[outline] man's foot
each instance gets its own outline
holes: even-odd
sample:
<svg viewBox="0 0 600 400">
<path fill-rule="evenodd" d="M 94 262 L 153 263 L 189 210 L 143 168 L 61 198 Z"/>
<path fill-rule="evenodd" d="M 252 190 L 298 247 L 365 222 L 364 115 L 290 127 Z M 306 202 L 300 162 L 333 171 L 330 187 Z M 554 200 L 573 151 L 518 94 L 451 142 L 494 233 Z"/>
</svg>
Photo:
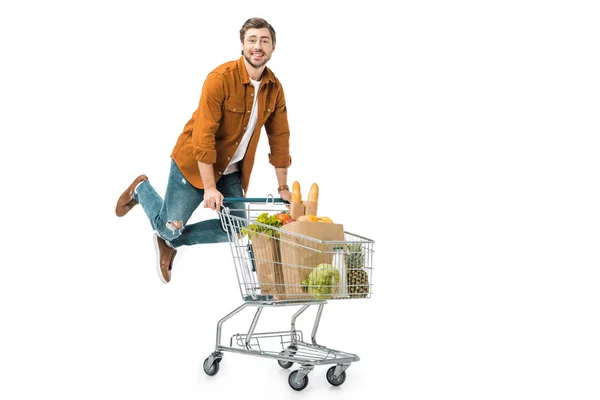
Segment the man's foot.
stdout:
<svg viewBox="0 0 600 400">
<path fill-rule="evenodd" d="M 173 261 L 177 252 L 177 250 L 168 245 L 164 240 L 155 233 L 154 238 L 155 247 L 157 255 L 157 266 L 160 279 L 164 283 L 169 283 L 171 279 L 171 273 Z"/>
<path fill-rule="evenodd" d="M 137 185 L 142 182 L 148 180 L 147 176 L 143 175 L 139 175 L 133 182 L 123 193 L 118 200 L 116 207 L 116 215 L 119 217 L 126 215 L 134 206 L 138 204 L 138 201 L 134 199 L 134 191 Z"/>
</svg>

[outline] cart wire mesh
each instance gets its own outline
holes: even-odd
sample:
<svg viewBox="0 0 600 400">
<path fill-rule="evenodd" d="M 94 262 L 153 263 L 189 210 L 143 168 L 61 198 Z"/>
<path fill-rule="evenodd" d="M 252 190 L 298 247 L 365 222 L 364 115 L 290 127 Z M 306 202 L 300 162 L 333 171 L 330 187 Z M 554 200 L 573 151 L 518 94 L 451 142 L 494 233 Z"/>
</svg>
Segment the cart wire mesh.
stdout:
<svg viewBox="0 0 600 400">
<path fill-rule="evenodd" d="M 222 226 L 227 232 L 241 294 L 244 301 L 281 302 L 344 299 L 359 299 L 370 298 L 373 292 L 373 240 L 346 231 L 339 225 L 340 231 L 339 240 L 322 240 L 289 230 L 285 225 L 279 228 L 258 222 L 257 217 L 262 213 L 276 213 L 285 212 L 285 208 L 277 209 L 275 203 L 263 202 L 262 206 L 250 203 L 245 210 L 224 208 L 220 214 Z M 323 222 L 307 222 L 311 224 L 328 224 Z M 324 228 L 331 229 L 336 228 L 332 225 Z"/>
</svg>

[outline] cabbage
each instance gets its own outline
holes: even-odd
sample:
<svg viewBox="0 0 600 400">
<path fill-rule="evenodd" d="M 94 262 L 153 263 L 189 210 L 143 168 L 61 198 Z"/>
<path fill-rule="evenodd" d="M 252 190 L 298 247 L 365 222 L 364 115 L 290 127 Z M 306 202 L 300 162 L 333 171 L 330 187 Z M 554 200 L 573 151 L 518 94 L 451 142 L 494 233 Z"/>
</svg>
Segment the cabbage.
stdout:
<svg viewBox="0 0 600 400">
<path fill-rule="evenodd" d="M 322 263 L 312 270 L 307 279 L 301 283 L 307 288 L 308 293 L 313 295 L 316 299 L 325 299 L 330 298 L 333 296 L 339 280 L 339 272 L 330 264 Z"/>
</svg>

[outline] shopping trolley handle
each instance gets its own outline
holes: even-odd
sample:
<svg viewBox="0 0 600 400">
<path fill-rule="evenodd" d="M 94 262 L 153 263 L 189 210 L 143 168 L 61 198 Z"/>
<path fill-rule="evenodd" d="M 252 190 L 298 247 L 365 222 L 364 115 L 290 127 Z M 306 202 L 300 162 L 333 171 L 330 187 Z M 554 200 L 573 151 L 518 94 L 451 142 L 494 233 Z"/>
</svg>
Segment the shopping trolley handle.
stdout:
<svg viewBox="0 0 600 400">
<path fill-rule="evenodd" d="M 272 196 L 264 198 L 246 198 L 228 197 L 224 197 L 223 202 L 235 202 L 256 203 L 262 203 L 285 204 L 289 204 L 289 202 L 280 198 L 275 198 Z"/>
</svg>

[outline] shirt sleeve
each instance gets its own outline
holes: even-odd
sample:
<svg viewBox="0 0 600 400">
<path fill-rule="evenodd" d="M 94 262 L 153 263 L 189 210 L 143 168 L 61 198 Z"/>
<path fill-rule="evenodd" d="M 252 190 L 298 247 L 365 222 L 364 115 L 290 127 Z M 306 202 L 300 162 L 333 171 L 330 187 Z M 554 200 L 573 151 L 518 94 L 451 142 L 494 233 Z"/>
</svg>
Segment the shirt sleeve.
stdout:
<svg viewBox="0 0 600 400">
<path fill-rule="evenodd" d="M 274 167 L 285 168 L 291 166 L 291 158 L 289 148 L 289 140 L 290 134 L 287 115 L 287 110 L 284 92 L 282 87 L 280 86 L 276 97 L 275 108 L 265 123 L 265 129 L 268 137 L 270 149 L 269 161 Z"/>
<path fill-rule="evenodd" d="M 198 108 L 192 131 L 193 153 L 196 160 L 204 163 L 215 164 L 217 156 L 215 145 L 215 135 L 220 123 L 222 115 L 222 105 L 224 97 L 224 88 L 222 76 L 214 72 L 209 74 L 204 83 Z"/>
</svg>

